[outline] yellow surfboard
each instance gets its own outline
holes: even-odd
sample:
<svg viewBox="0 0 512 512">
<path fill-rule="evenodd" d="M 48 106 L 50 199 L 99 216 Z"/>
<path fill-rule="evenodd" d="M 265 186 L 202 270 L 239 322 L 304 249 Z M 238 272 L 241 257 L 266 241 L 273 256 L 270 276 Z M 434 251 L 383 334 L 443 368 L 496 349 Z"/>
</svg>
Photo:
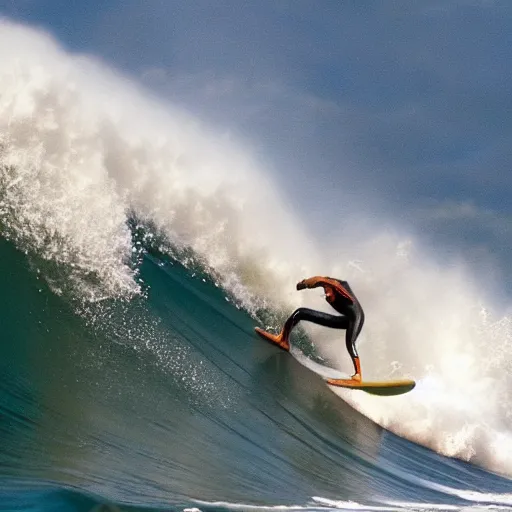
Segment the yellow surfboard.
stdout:
<svg viewBox="0 0 512 512">
<path fill-rule="evenodd" d="M 371 394 L 382 396 L 390 396 L 403 394 L 412 390 L 416 384 L 414 380 L 407 379 L 388 381 L 358 381 L 350 379 L 327 379 L 327 385 L 364 391 Z"/>
<path fill-rule="evenodd" d="M 403 394 L 412 390 L 415 386 L 415 381 L 408 379 L 385 381 L 359 381 L 351 379 L 326 379 L 328 385 L 345 388 L 363 391 L 372 394 L 382 396 L 390 396 Z M 260 337 L 284 350 L 289 352 L 289 348 L 282 345 L 279 341 L 276 336 L 256 326 L 255 331 Z"/>
</svg>

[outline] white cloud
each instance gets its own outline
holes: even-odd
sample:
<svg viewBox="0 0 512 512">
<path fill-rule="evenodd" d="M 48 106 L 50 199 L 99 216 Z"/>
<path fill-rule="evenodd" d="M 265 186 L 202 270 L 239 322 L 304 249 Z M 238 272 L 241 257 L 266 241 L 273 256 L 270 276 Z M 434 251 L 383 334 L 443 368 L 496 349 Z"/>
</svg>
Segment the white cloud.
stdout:
<svg viewBox="0 0 512 512">
<path fill-rule="evenodd" d="M 497 237 L 512 237 L 512 215 L 505 214 L 488 208 L 479 207 L 471 201 L 447 201 L 434 203 L 428 206 L 418 209 L 418 216 L 421 221 L 425 221 L 433 223 L 456 223 L 460 228 L 463 223 L 470 224 L 473 229 L 478 228 L 479 231 L 485 231 Z"/>
</svg>

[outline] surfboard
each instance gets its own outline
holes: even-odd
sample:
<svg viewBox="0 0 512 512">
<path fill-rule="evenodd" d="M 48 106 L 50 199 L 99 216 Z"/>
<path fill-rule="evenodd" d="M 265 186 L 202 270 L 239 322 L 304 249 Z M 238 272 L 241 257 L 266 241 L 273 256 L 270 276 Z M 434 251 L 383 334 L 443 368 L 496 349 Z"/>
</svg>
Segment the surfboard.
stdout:
<svg viewBox="0 0 512 512">
<path fill-rule="evenodd" d="M 415 388 L 415 380 L 406 379 L 385 381 L 359 381 L 348 378 L 327 378 L 326 383 L 331 386 L 344 388 L 363 391 L 370 394 L 381 396 L 392 396 L 406 393 Z M 290 348 L 286 348 L 279 343 L 276 335 L 270 333 L 256 326 L 255 331 L 261 338 L 287 352 L 291 352 Z M 319 372 L 316 368 L 311 366 L 311 364 L 307 364 L 296 355 L 298 354 L 291 354 L 302 364 L 314 372 L 320 374 L 325 380 L 326 376 L 325 371 Z M 300 353 L 303 359 L 307 359 L 308 362 L 315 364 L 304 356 Z M 339 373 L 332 369 L 327 369 L 331 372 Z M 328 368 L 320 367 L 324 370 Z"/>
<path fill-rule="evenodd" d="M 338 387 L 364 391 L 370 394 L 382 396 L 392 396 L 406 393 L 414 389 L 416 384 L 414 380 L 407 379 L 387 381 L 358 381 L 351 379 L 329 379 L 326 381 L 328 385 Z"/>
</svg>

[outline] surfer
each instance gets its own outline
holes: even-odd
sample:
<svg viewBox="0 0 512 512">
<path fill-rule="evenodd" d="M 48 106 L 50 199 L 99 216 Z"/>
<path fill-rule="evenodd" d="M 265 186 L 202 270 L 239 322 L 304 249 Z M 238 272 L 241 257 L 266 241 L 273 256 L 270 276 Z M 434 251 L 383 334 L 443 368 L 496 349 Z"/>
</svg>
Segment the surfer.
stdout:
<svg viewBox="0 0 512 512">
<path fill-rule="evenodd" d="M 323 286 L 327 302 L 341 315 L 334 315 L 306 308 L 297 308 L 286 321 L 280 334 L 272 335 L 258 328 L 255 329 L 259 334 L 280 346 L 283 350 L 289 351 L 289 337 L 292 330 L 300 321 L 307 321 L 331 328 L 346 330 L 346 347 L 352 360 L 355 372 L 351 379 L 361 382 L 361 369 L 360 360 L 355 347 L 355 343 L 364 323 L 364 312 L 354 293 L 347 282 L 328 277 L 316 276 L 300 281 L 296 286 L 298 290 Z"/>
</svg>

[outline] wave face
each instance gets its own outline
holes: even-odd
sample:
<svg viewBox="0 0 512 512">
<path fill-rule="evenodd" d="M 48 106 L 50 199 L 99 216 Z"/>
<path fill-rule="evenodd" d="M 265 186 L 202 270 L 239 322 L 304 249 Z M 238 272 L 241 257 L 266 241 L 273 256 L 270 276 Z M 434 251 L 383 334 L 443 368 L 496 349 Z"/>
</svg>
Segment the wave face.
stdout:
<svg viewBox="0 0 512 512">
<path fill-rule="evenodd" d="M 146 255 L 139 274 L 151 288 L 149 296 L 125 301 L 109 300 L 91 305 L 87 313 L 79 316 L 68 300 L 54 293 L 32 268 L 31 261 L 6 241 L 0 242 L 0 255 L 5 269 L 0 278 L 0 306 L 4 318 L 0 351 L 0 435 L 2 439 L 0 454 L 0 496 L 3 510 L 7 510 L 90 510 L 102 504 L 160 510 L 191 508 L 222 510 L 283 507 L 312 510 L 344 508 L 421 509 L 424 505 L 450 510 L 487 504 L 510 505 L 509 481 L 457 460 L 446 459 L 429 450 L 396 437 L 350 407 L 326 387 L 322 379 L 287 354 L 253 337 L 254 319 L 227 300 L 223 289 L 172 260 L 166 262 Z"/>
<path fill-rule="evenodd" d="M 336 507 L 350 500 L 372 506 L 420 501 L 455 506 L 476 502 L 504 504 L 502 480 L 456 461 L 449 461 L 380 430 L 373 421 L 421 445 L 505 475 L 512 474 L 512 438 L 509 433 L 511 368 L 510 319 L 494 317 L 492 304 L 460 264 L 434 262 L 417 241 L 369 228 L 363 235 L 344 228 L 344 239 L 326 245 L 319 235 L 311 235 L 248 149 L 172 106 L 160 102 L 90 57 L 68 55 L 48 35 L 2 21 L 0 27 L 0 259 L 2 263 L 2 369 L 1 398 L 2 472 L 16 490 L 14 501 L 41 493 L 45 500 L 82 500 L 89 508 L 98 496 L 115 503 L 149 507 L 195 506 L 227 508 L 236 504 Z M 257 317 L 273 328 L 296 305 L 326 308 L 318 292 L 295 293 L 293 284 L 307 275 L 328 274 L 349 279 L 365 307 L 367 322 L 359 343 L 366 378 L 413 376 L 419 383 L 414 393 L 386 399 L 338 391 L 349 406 L 294 360 L 255 340 L 251 332 Z M 351 371 L 341 340 L 331 331 L 309 330 L 323 359 L 340 370 Z M 425 465 L 433 465 L 441 474 L 426 474 Z M 484 491 L 474 482 L 487 481 Z"/>
</svg>

